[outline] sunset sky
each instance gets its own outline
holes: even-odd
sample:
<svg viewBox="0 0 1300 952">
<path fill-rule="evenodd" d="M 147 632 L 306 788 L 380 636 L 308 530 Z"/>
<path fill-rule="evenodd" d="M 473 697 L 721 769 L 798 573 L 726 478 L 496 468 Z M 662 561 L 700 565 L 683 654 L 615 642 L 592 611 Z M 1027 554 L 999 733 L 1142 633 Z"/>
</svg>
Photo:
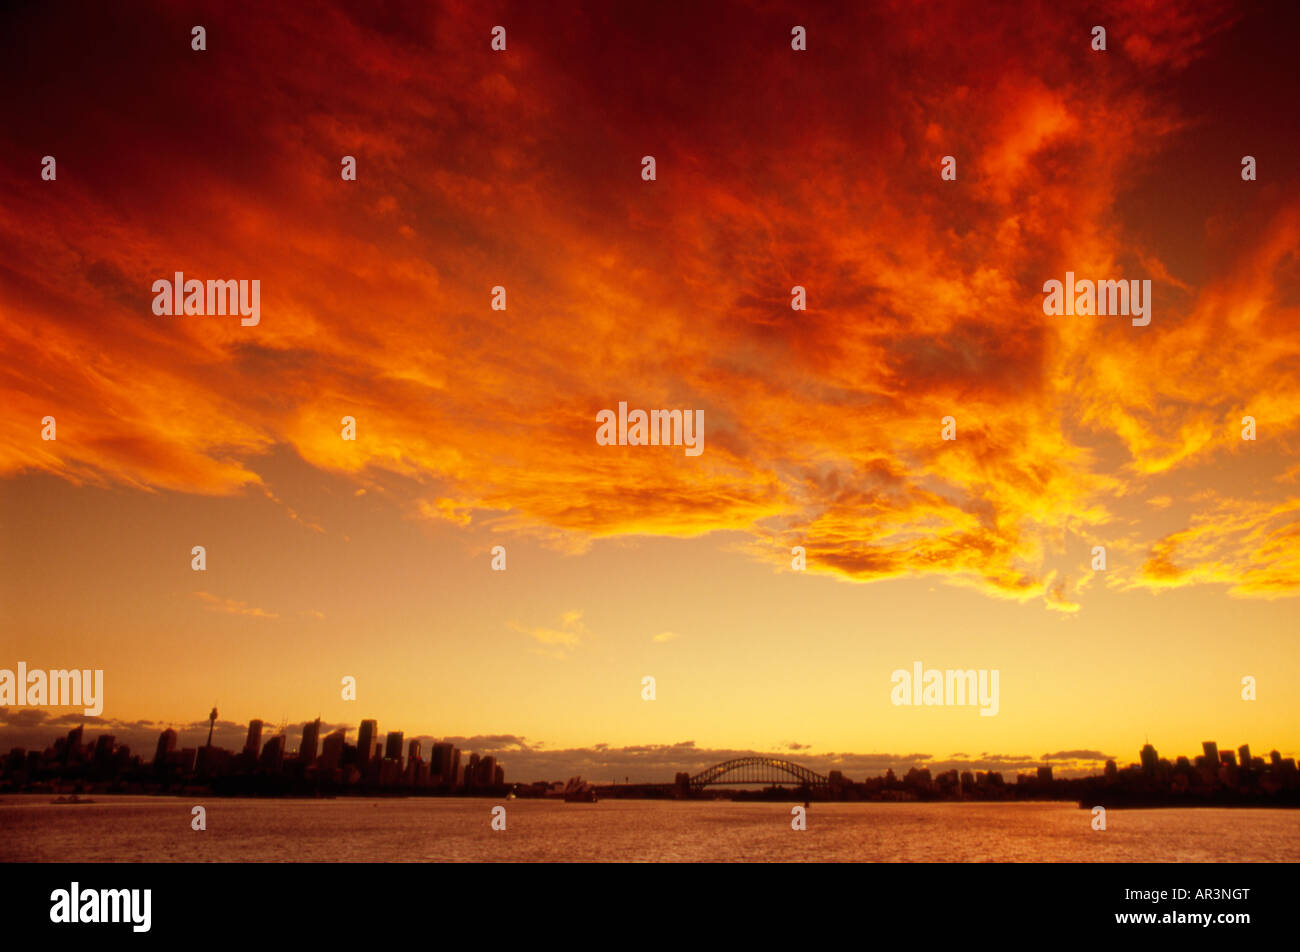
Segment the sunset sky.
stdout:
<svg viewBox="0 0 1300 952">
<path fill-rule="evenodd" d="M 0 667 L 104 668 L 105 716 L 86 725 L 151 744 L 160 726 L 193 724 L 216 702 L 231 746 L 250 718 L 351 725 L 361 720 L 498 753 L 513 781 L 615 770 L 657 780 L 732 751 L 772 751 L 858 777 L 903 762 L 1029 765 L 1049 753 L 1064 771 L 1133 761 L 1147 736 L 1163 755 L 1196 754 L 1202 740 L 1300 754 L 1300 168 L 1294 11 L 1283 4 L 1032 2 L 1001 23 L 981 4 L 633 4 L 353 3 L 310 10 L 254 3 L 20 6 L 2 13 L 0 138 Z M 920 660 L 928 667 L 1000 670 L 1000 711 L 892 706 L 890 673 Z M 262 318 L 154 315 L 152 282 L 178 271 L 197 279 L 260 279 Z M 596 414 L 623 401 L 633 408 L 703 409 L 705 448 L 598 446 Z M 1043 281 L 1080 277 L 1152 281 L 1152 320 L 1043 314 Z M 46 743 L 81 717 L 0 708 L 0 745 Z M 192 546 L 207 547 L 207 571 L 190 570 Z M 507 571 L 490 570 L 492 546 L 507 547 Z M 356 156 L 357 181 L 340 179 L 341 156 Z M 1240 699 L 1244 675 L 1258 678 L 1258 701 Z M 792 26 L 807 27 L 807 51 L 791 51 Z M 1090 49 L 1092 26 L 1107 27 L 1107 51 Z M 792 286 L 807 287 L 807 311 L 790 309 Z M 1258 181 L 1241 180 L 1242 156 L 1257 158 Z M 942 156 L 956 157 L 957 181 L 940 180 Z M 791 546 L 807 549 L 807 571 L 791 570 Z M 507 27 L 506 52 L 488 47 L 496 24 Z M 493 286 L 507 288 L 508 310 L 489 308 Z M 190 49 L 194 24 L 206 27 L 207 51 Z M 357 701 L 340 699 L 344 675 L 357 678 Z M 657 678 L 657 701 L 640 699 L 644 675 Z M 642 156 L 656 157 L 657 180 L 641 180 Z M 41 181 L 44 155 L 57 158 L 57 180 Z M 44 416 L 57 418 L 57 441 L 40 439 Z M 356 417 L 357 440 L 340 439 L 343 416 Z M 939 439 L 944 416 L 956 418 L 957 440 Z"/>
</svg>

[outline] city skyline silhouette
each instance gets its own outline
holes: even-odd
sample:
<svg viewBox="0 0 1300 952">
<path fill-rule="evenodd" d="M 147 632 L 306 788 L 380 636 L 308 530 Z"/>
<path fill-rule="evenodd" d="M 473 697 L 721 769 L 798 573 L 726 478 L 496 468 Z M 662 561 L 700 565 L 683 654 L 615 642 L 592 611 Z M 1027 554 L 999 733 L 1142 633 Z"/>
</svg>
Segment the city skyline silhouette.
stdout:
<svg viewBox="0 0 1300 952">
<path fill-rule="evenodd" d="M 292 775 L 301 783 L 280 792 L 326 789 L 334 793 L 389 791 L 497 794 L 527 786 L 537 791 L 559 783 L 553 778 L 506 784 L 503 765 L 496 754 L 462 753 L 453 741 L 429 739 L 426 759 L 425 737 L 406 737 L 401 729 L 380 733 L 376 719 L 362 720 L 356 730 L 356 744 L 348 743 L 346 726 L 325 724 L 319 719 L 301 724 L 298 747 L 291 746 L 285 723 L 264 735 L 266 723 L 256 718 L 248 723 L 242 751 L 219 746 L 179 747 L 179 733 L 170 727 L 160 733 L 151 759 L 106 733 L 86 742 L 84 722 L 42 750 L 11 749 L 0 771 L 0 790 L 72 782 L 106 791 L 126 792 L 120 781 L 124 775 L 142 782 L 130 792 L 160 792 L 179 782 L 211 785 L 226 792 L 249 792 L 273 778 Z M 934 769 L 925 757 L 899 778 L 890 766 L 880 776 L 856 782 L 840 767 L 828 769 L 825 777 L 777 753 L 732 757 L 701 772 L 675 769 L 673 783 L 677 797 L 698 793 L 710 783 L 812 787 L 817 794 L 855 800 L 879 780 L 881 787 L 950 797 L 1033 798 L 1081 789 L 1056 782 L 1103 779 L 1119 803 L 1204 800 L 1223 805 L 1263 802 L 1300 805 L 1296 760 L 1272 749 L 1266 757 L 1253 755 L 1249 743 L 1220 751 L 1214 741 L 1203 742 L 1201 755 L 1161 758 L 1149 739 L 1139 752 L 1139 761 L 1123 766 L 1108 757 L 1101 774 L 1075 770 L 1070 777 L 1055 777 L 1053 763 L 1034 763 L 1032 774 L 1016 773 L 1012 789 L 1000 770 Z M 638 777 L 636 786 L 667 789 L 666 780 Z M 679 744 L 682 760 L 698 764 L 700 752 Z M 208 723 L 210 737 L 217 712 L 214 707 Z M 243 785 L 231 785 L 231 777 L 243 778 Z"/>
</svg>

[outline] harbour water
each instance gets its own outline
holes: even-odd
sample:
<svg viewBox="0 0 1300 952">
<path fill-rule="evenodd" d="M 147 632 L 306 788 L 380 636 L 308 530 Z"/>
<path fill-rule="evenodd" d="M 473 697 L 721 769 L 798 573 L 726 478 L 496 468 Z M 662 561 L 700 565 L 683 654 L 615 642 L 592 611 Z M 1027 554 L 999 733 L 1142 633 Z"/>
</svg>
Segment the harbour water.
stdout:
<svg viewBox="0 0 1300 952">
<path fill-rule="evenodd" d="M 1105 831 L 1093 831 L 1090 812 L 1068 803 L 813 803 L 807 811 L 807 830 L 792 830 L 791 803 L 607 800 L 595 804 L 450 798 L 297 800 L 98 796 L 92 804 L 56 805 L 46 796 L 11 795 L 0 798 L 0 861 L 123 862 L 155 861 L 200 862 L 668 861 L 1071 862 L 1294 862 L 1300 859 L 1300 809 L 1158 809 L 1110 810 Z M 193 806 L 206 807 L 206 831 L 191 829 Z M 491 810 L 506 807 L 506 831 L 493 831 Z"/>
</svg>

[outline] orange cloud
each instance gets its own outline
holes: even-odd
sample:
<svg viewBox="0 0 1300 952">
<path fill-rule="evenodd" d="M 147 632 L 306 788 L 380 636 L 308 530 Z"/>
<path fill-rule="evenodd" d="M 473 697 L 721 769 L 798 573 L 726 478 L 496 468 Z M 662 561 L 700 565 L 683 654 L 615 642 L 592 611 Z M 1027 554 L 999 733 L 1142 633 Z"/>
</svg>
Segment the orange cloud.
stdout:
<svg viewBox="0 0 1300 952">
<path fill-rule="evenodd" d="M 193 597 L 205 603 L 208 611 L 262 618 L 279 618 L 278 613 L 267 612 L 262 609 L 250 605 L 246 602 L 228 598 L 223 598 L 204 591 L 192 592 Z"/>
<path fill-rule="evenodd" d="M 514 623 L 510 626 L 516 631 L 525 634 L 543 646 L 540 653 L 562 658 L 566 653 L 578 647 L 588 636 L 589 632 L 582 620 L 582 610 L 571 610 L 564 613 L 558 628 L 544 627 L 523 627 Z"/>
<path fill-rule="evenodd" d="M 162 90 L 126 74 L 147 107 L 102 138 L 100 162 L 66 140 L 57 183 L 39 182 L 27 157 L 47 129 L 38 115 L 16 121 L 0 233 L 11 259 L 0 277 L 0 394 L 0 474 L 43 471 L 71 481 L 211 494 L 272 493 L 267 461 L 277 447 L 386 495 L 415 516 L 532 535 L 569 550 L 605 536 L 743 531 L 757 557 L 783 563 L 792 544 L 807 546 L 810 570 L 858 581 L 928 573 L 999 596 L 1075 611 L 1086 582 L 1054 561 L 1077 563 L 1093 540 L 1150 553 L 1143 568 L 1115 568 L 1118 585 L 1226 584 L 1239 596 L 1296 592 L 1296 534 L 1279 525 L 1292 503 L 1267 476 L 1284 472 L 1300 426 L 1295 248 L 1300 241 L 1300 200 L 1275 191 L 1266 211 L 1242 210 L 1233 168 L 1221 171 L 1222 204 L 1192 240 L 1212 253 L 1192 267 L 1176 222 L 1152 230 L 1123 204 L 1155 164 L 1175 162 L 1188 108 L 1163 94 L 1233 22 L 1231 11 L 1156 4 L 1115 6 L 1105 59 L 1049 4 L 1028 4 L 1022 23 L 970 31 L 958 7 L 898 5 L 821 33 L 819 56 L 795 61 L 752 22 L 709 53 L 750 78 L 699 96 L 690 38 L 643 54 L 659 68 L 628 77 L 600 22 L 576 15 L 566 41 L 512 42 L 512 55 L 490 61 L 473 5 L 452 16 L 412 11 L 397 31 L 333 10 L 304 49 L 295 12 L 260 10 L 245 47 Z M 175 272 L 262 280 L 262 323 L 251 329 L 228 317 L 154 317 L 148 306 L 151 280 Z M 1041 282 L 1065 273 L 1153 279 L 1154 321 L 1043 316 Z M 706 453 L 695 459 L 669 447 L 597 447 L 595 413 L 618 404 L 704 410 Z M 527 630 L 543 646 L 573 648 L 577 628 Z M 1213 507 L 1193 499 L 1187 482 L 1222 472 Z M 1186 519 L 1181 533 L 1144 518 L 1141 500 Z M 958 181 L 939 180 L 937 157 L 958 156 Z M 1242 445 L 1241 415 L 1258 419 L 1261 442 Z M 640 181 L 640 155 L 657 155 L 659 180 Z M 343 154 L 359 158 L 356 183 L 338 178 Z M 808 311 L 790 310 L 793 285 L 808 289 Z M 508 288 L 507 311 L 488 308 L 495 285 Z M 150 115 L 179 115 L 164 141 Z M 44 416 L 57 417 L 58 440 L 39 439 Z M 50 102 L 72 102 L 77 90 L 54 83 Z M 340 438 L 342 416 L 357 419 L 356 441 Z M 956 419 L 957 440 L 939 439 L 945 416 Z M 1264 485 L 1237 467 L 1250 452 Z M 868 26 L 878 55 L 858 55 Z M 201 117 L 173 107 L 195 96 Z"/>
</svg>

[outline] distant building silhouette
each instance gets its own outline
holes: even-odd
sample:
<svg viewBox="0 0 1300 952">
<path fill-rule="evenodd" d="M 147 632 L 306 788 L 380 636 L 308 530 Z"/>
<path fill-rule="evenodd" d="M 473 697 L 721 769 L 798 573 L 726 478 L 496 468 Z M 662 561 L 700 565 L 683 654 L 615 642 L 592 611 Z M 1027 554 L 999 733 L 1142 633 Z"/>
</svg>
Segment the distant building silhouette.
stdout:
<svg viewBox="0 0 1300 952">
<path fill-rule="evenodd" d="M 282 733 L 268 739 L 264 746 L 261 757 L 261 765 L 266 769 L 272 772 L 279 772 L 283 766 L 285 747 L 285 738 Z"/>
<path fill-rule="evenodd" d="M 154 761 L 155 765 L 165 765 L 170 754 L 176 749 L 177 735 L 173 729 L 169 728 L 161 733 L 158 739 Z"/>
<path fill-rule="evenodd" d="M 370 719 L 361 721 L 358 736 L 357 748 L 358 766 L 364 776 L 367 766 L 372 758 L 377 730 L 377 720 Z"/>
<path fill-rule="evenodd" d="M 81 753 L 83 733 L 83 726 L 80 725 L 68 732 L 63 753 L 63 760 L 65 764 L 81 761 Z"/>
<path fill-rule="evenodd" d="M 304 723 L 302 739 L 299 750 L 299 760 L 302 765 L 309 766 L 315 762 L 317 755 L 318 741 L 320 726 L 320 717 L 313 722 Z"/>
<path fill-rule="evenodd" d="M 477 753 L 471 753 L 467 764 L 465 770 L 463 781 L 466 787 L 472 788 L 477 785 L 479 776 L 478 771 L 478 766 L 480 758 Z"/>
<path fill-rule="evenodd" d="M 403 731 L 390 731 L 387 735 L 386 740 L 385 759 L 396 761 L 400 772 L 403 757 L 402 748 L 404 736 Z"/>
<path fill-rule="evenodd" d="M 411 786 L 420 787 L 426 786 L 429 781 L 429 768 L 422 756 L 422 743 L 417 739 L 412 739 L 408 745 L 407 765 L 405 776 L 406 783 Z"/>
<path fill-rule="evenodd" d="M 435 743 L 432 747 L 430 761 L 430 770 L 432 775 L 438 778 L 441 783 L 448 784 L 454 783 L 455 778 L 454 774 L 453 759 L 454 746 L 449 742 Z"/>
<path fill-rule="evenodd" d="M 1155 775 L 1158 764 L 1158 755 L 1156 750 L 1151 744 L 1147 743 L 1141 749 L 1140 756 L 1141 766 L 1144 773 L 1148 775 Z"/>
<path fill-rule="evenodd" d="M 327 735 L 322 745 L 322 750 L 318 764 L 322 771 L 334 771 L 341 766 L 345 742 L 345 733 L 344 729 L 338 729 Z"/>
<path fill-rule="evenodd" d="M 243 750 L 254 757 L 256 757 L 261 746 L 261 742 L 263 727 L 263 721 L 259 719 L 252 719 L 249 724 L 246 742 Z"/>
</svg>

